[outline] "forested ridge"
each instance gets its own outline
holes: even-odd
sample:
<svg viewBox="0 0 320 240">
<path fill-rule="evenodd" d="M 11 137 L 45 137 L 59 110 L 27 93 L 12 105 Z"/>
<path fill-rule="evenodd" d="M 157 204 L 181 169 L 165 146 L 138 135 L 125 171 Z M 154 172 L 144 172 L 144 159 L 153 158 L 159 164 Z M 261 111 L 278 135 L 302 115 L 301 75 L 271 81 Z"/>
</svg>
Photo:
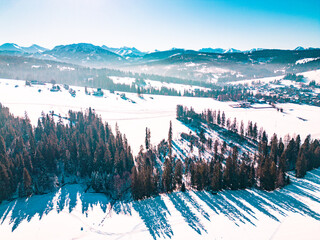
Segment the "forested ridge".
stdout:
<svg viewBox="0 0 320 240">
<path fill-rule="evenodd" d="M 191 145 L 198 145 L 201 153 L 205 149 L 214 156 L 210 163 L 207 162 L 202 163 L 204 169 L 210 169 L 210 164 L 212 169 L 216 168 L 217 174 L 211 176 L 213 183 L 218 182 L 219 188 L 212 188 L 219 191 L 223 186 L 227 189 L 238 189 L 255 186 L 265 190 L 272 190 L 283 187 L 290 182 L 289 176 L 287 174 L 288 171 L 295 171 L 295 175 L 299 178 L 304 177 L 307 171 L 320 167 L 320 144 L 318 139 L 311 139 L 309 134 L 303 142 L 298 134 L 295 138 L 287 139 L 285 143 L 282 138 L 278 139 L 277 134 L 273 134 L 269 142 L 267 134 L 262 127 L 259 129 L 257 123 L 249 121 L 246 127 L 243 121 L 239 123 L 236 118 L 232 119 L 227 117 L 224 111 L 208 109 L 199 114 L 195 112 L 193 108 L 188 109 L 179 104 L 177 107 L 177 119 L 195 129 L 199 132 L 200 143 L 191 142 Z M 235 139 L 243 143 L 248 142 L 256 146 L 256 151 L 253 153 L 244 153 L 239 157 L 237 146 L 228 146 L 232 150 L 226 153 L 227 146 L 226 142 L 220 143 L 216 140 L 210 138 L 206 139 L 201 124 L 207 124 L 208 127 L 213 128 L 217 127 L 223 130 L 224 134 L 230 137 L 231 141 Z M 220 166 L 223 162 L 224 167 Z M 220 146 L 220 151 L 217 150 Z"/>
<path fill-rule="evenodd" d="M 274 134 L 269 142 L 266 133 L 262 131 L 258 132 L 256 124 L 249 123 L 245 131 L 243 123 L 239 125 L 235 119 L 231 124 L 223 113 L 208 110 L 198 115 L 192 110 L 177 105 L 177 116 L 178 120 L 196 127 L 201 122 L 222 127 L 241 138 L 246 138 L 257 144 L 257 150 L 252 157 L 250 154 L 239 154 L 239 149 L 235 146 L 229 147 L 230 151 L 226 151 L 227 146 L 212 139 L 208 139 L 200 131 L 200 148 L 213 153 L 211 159 L 207 160 L 196 154 L 181 160 L 173 151 L 172 126 L 170 122 L 167 140 L 163 140 L 156 146 L 151 145 L 151 134 L 150 129 L 146 128 L 144 144 L 135 158 L 132 154 L 131 149 L 125 136 L 121 134 L 117 126 L 114 134 L 107 122 L 103 123 L 100 117 L 90 108 L 85 112 L 77 112 L 69 111 L 68 121 L 60 118 L 55 122 L 52 115 L 44 114 L 39 118 L 37 126 L 33 127 L 27 115 L 23 118 L 14 117 L 7 108 L 0 105 L 0 201 L 20 197 L 28 197 L 34 194 L 43 194 L 57 189 L 65 184 L 74 183 L 81 183 L 86 185 L 88 189 L 103 193 L 113 199 L 141 199 L 162 193 L 189 189 L 204 190 L 215 192 L 225 189 L 242 189 L 254 187 L 270 191 L 284 186 L 290 182 L 287 171 L 295 170 L 297 177 L 304 177 L 307 171 L 320 166 L 320 145 L 318 140 L 312 140 L 309 135 L 302 144 L 299 136 L 285 143 Z"/>
</svg>

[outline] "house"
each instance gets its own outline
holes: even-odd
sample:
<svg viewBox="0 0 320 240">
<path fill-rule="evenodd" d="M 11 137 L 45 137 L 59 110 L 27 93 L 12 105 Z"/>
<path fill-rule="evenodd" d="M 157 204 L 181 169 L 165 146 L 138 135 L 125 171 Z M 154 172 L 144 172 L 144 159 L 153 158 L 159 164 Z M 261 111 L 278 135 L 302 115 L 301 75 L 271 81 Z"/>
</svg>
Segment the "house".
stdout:
<svg viewBox="0 0 320 240">
<path fill-rule="evenodd" d="M 93 96 L 96 96 L 101 97 L 105 94 L 104 93 L 101 89 L 102 88 L 97 88 L 97 90 L 93 92 Z"/>
<path fill-rule="evenodd" d="M 60 86 L 58 85 L 53 85 L 51 89 L 49 90 L 52 92 L 56 92 L 60 91 Z"/>
</svg>

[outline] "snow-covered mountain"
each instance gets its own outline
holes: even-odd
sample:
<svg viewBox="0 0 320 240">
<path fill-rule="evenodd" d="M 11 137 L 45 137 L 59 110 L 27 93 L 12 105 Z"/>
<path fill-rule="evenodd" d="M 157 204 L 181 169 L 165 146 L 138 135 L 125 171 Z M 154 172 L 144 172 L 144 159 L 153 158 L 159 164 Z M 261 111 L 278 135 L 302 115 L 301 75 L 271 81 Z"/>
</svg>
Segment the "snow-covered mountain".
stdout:
<svg viewBox="0 0 320 240">
<path fill-rule="evenodd" d="M 64 61 L 70 63 L 81 64 L 85 64 L 91 66 L 102 66 L 110 64 L 117 64 L 126 60 L 121 56 L 103 48 L 92 44 L 84 43 L 79 43 L 77 44 L 64 45 L 56 46 L 53 50 L 43 52 L 43 58 L 48 59 L 52 59 L 53 56 L 56 60 Z"/>
<path fill-rule="evenodd" d="M 242 51 L 232 48 L 230 48 L 224 51 L 226 52 L 223 53 L 238 53 Z"/>
<path fill-rule="evenodd" d="M 0 51 L 23 51 L 23 49 L 19 46 L 17 44 L 11 43 L 6 43 L 0 46 Z"/>
<path fill-rule="evenodd" d="M 128 58 L 135 57 L 141 57 L 145 55 L 147 53 L 142 52 L 134 47 L 126 47 L 126 46 L 119 48 L 114 48 L 108 47 L 105 45 L 103 45 L 102 48 L 115 53 L 124 57 L 130 57 Z"/>
<path fill-rule="evenodd" d="M 45 48 L 35 44 L 34 44 L 29 47 L 21 47 L 25 52 L 30 53 L 41 53 L 45 51 L 47 51 L 50 49 Z"/>
<path fill-rule="evenodd" d="M 25 53 L 39 53 L 49 50 L 38 45 L 34 44 L 29 47 L 22 47 L 14 43 L 6 43 L 0 46 L 0 51 L 11 51 Z"/>
<path fill-rule="evenodd" d="M 221 54 L 225 52 L 227 50 L 220 48 L 202 48 L 197 51 L 201 52 L 212 53 L 217 53 Z"/>
</svg>

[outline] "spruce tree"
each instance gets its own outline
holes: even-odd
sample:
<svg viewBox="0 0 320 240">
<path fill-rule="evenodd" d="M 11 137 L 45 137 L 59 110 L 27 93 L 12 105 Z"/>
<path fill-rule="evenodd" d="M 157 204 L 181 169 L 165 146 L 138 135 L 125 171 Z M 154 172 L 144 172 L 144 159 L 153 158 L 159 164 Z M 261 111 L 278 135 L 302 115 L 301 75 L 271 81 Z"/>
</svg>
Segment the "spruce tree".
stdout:
<svg viewBox="0 0 320 240">
<path fill-rule="evenodd" d="M 172 123 L 170 120 L 170 123 L 168 135 L 168 140 L 169 154 L 170 162 L 172 159 Z"/>
</svg>

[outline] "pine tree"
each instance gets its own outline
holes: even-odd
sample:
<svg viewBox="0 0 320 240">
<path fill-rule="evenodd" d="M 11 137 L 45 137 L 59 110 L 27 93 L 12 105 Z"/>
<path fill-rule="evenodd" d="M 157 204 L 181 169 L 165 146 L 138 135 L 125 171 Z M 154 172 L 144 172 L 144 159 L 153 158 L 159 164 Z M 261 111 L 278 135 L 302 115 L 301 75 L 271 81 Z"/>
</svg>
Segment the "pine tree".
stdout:
<svg viewBox="0 0 320 240">
<path fill-rule="evenodd" d="M 169 157 L 171 162 L 172 158 L 172 123 L 170 120 L 170 123 L 168 135 L 168 140 L 169 152 Z"/>
<path fill-rule="evenodd" d="M 150 143 L 151 133 L 149 128 L 146 128 L 146 132 L 145 143 L 146 150 L 149 150 L 150 146 Z"/>
<path fill-rule="evenodd" d="M 174 182 L 179 186 L 181 186 L 182 182 L 183 172 L 183 164 L 181 160 L 179 159 L 178 159 L 175 166 L 174 173 L 174 177 L 175 181 Z"/>
<path fill-rule="evenodd" d="M 218 109 L 217 120 L 217 124 L 220 125 L 221 123 L 220 109 L 219 111 Z"/>
<path fill-rule="evenodd" d="M 29 197 L 32 193 L 32 181 L 29 173 L 27 169 L 25 167 L 23 170 L 23 182 L 24 192 L 24 196 L 25 196 Z"/>
<path fill-rule="evenodd" d="M 222 127 L 226 126 L 225 125 L 225 119 L 226 119 L 224 111 L 222 112 L 221 123 Z"/>
<path fill-rule="evenodd" d="M 220 191 L 222 188 L 222 167 L 220 162 L 219 161 L 214 164 L 214 166 L 213 173 L 211 181 L 211 190 L 216 191 Z"/>
<path fill-rule="evenodd" d="M 278 135 L 274 134 L 271 139 L 271 143 L 270 154 L 269 154 L 272 161 L 274 161 L 277 165 L 278 161 L 278 143 L 277 136 Z"/>
<path fill-rule="evenodd" d="M 171 158 L 167 158 L 164 163 L 164 168 L 162 176 L 162 181 L 163 187 L 165 192 L 172 192 L 173 190 L 173 168 L 172 163 L 170 159 Z"/>
<path fill-rule="evenodd" d="M 240 128 L 240 135 L 243 139 L 244 135 L 244 125 L 243 121 L 241 121 Z"/>
<path fill-rule="evenodd" d="M 307 172 L 306 168 L 308 167 L 306 167 L 307 163 L 306 165 L 307 160 L 305 154 L 306 153 L 302 150 L 300 150 L 296 163 L 296 177 L 301 178 L 303 178 L 306 174 L 306 170 Z"/>
<path fill-rule="evenodd" d="M 243 160 L 240 166 L 239 173 L 239 188 L 241 189 L 245 189 L 248 185 L 248 180 L 249 174 L 248 167 L 244 161 Z"/>
<path fill-rule="evenodd" d="M 131 173 L 131 191 L 134 199 L 136 199 L 136 200 L 141 198 L 142 196 L 141 197 L 141 192 L 140 187 L 141 187 L 138 175 L 137 170 L 135 166 L 133 166 Z"/>
<path fill-rule="evenodd" d="M 10 185 L 10 181 L 8 172 L 5 166 L 0 161 L 0 203 L 4 200 L 8 198 L 10 196 L 11 192 Z"/>
</svg>

